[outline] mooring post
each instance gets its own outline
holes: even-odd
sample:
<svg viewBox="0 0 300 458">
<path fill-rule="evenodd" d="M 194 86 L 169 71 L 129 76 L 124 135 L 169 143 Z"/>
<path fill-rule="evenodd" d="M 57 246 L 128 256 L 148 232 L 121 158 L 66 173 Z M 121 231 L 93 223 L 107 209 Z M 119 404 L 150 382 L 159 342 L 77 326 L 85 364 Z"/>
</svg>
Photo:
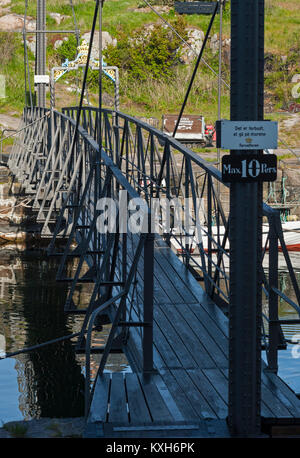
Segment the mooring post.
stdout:
<svg viewBox="0 0 300 458">
<path fill-rule="evenodd" d="M 230 297 L 229 320 L 229 425 L 232 435 L 246 437 L 259 435 L 261 430 L 260 404 L 261 400 L 261 281 L 259 265 L 261 260 L 262 194 L 262 182 L 246 183 L 237 182 L 230 185 Z M 264 36 L 264 0 L 231 0 L 231 121 L 263 120 Z M 231 150 L 231 155 L 238 155 L 243 151 Z M 261 150 L 251 151 L 258 155 L 263 154 Z"/>
</svg>

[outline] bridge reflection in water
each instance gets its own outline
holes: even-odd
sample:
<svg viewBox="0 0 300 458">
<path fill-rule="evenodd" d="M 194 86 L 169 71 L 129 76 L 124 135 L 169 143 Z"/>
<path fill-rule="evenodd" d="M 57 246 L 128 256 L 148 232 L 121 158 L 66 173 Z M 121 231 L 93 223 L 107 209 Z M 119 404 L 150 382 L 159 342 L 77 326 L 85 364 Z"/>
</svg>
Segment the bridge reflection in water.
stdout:
<svg viewBox="0 0 300 458">
<path fill-rule="evenodd" d="M 18 252 L 15 247 L 8 250 L 1 248 L 0 283 L 1 292 L 0 303 L 0 340 L 2 356 L 38 344 L 79 331 L 82 323 L 81 317 L 67 316 L 63 310 L 67 289 L 65 284 L 57 284 L 55 277 L 57 270 L 57 259 L 49 258 L 39 252 Z M 43 417 L 58 418 L 84 416 L 84 361 L 82 356 L 75 354 L 72 342 L 67 340 L 47 346 L 36 351 L 21 354 L 1 362 L 0 388 L 1 394 L 1 402 L 0 417 L 2 422 Z M 121 355 L 113 355 L 113 359 L 109 362 L 108 370 L 126 370 L 126 359 Z M 109 325 L 94 336 L 95 341 L 104 343 L 109 330 Z M 92 361 L 94 376 L 99 358 L 95 355 Z M 84 305 L 85 287 L 80 292 L 80 303 Z M 70 261 L 70 270 L 72 267 L 74 261 Z"/>
<path fill-rule="evenodd" d="M 113 428 L 133 429 L 142 422 L 146 428 L 169 428 L 180 431 L 188 425 L 193 431 L 202 429 L 199 421 L 215 418 L 224 435 L 228 404 L 228 331 L 229 275 L 227 268 L 229 260 L 228 243 L 228 189 L 222 182 L 220 172 L 178 142 L 152 127 L 127 115 L 106 110 L 68 108 L 62 113 L 39 108 L 24 110 L 23 123 L 9 161 L 10 170 L 22 184 L 25 193 L 33 197 L 33 209 L 41 226 L 41 235 L 50 239 L 48 254 L 59 257 L 60 261 L 56 280 L 69 284 L 64 310 L 71 315 L 83 315 L 81 331 L 76 347 L 78 352 L 85 352 L 86 360 L 85 389 L 85 411 L 90 427 L 101 422 L 102 428 L 97 434 L 117 434 Z M 267 304 L 261 312 L 262 326 L 262 342 L 267 356 L 262 377 L 262 417 L 269 426 L 279 422 L 300 424 L 300 402 L 278 377 L 278 349 L 286 345 L 279 321 L 278 300 L 285 300 L 298 316 L 300 293 L 296 277 L 283 237 L 279 213 L 264 204 L 264 214 L 268 220 L 269 233 L 262 251 L 263 256 L 259 267 L 263 291 L 267 298 Z M 165 235 L 162 231 L 142 233 L 135 234 L 118 226 L 105 234 L 98 234 L 97 220 L 101 213 L 96 204 L 101 197 L 118 198 L 120 191 L 125 191 L 128 201 L 142 197 L 148 205 L 144 213 L 147 223 L 151 221 L 152 202 L 158 198 L 189 200 L 193 232 L 178 234 L 172 230 Z M 123 350 L 132 366 L 133 374 L 107 377 L 104 373 L 110 352 Z M 292 285 L 293 299 L 280 291 L 278 283 L 279 247 Z M 98 325 L 108 321 L 112 323 L 106 344 L 100 348 L 92 348 L 92 336 Z M 102 353 L 95 384 L 91 387 L 91 354 L 96 351 Z M 78 305 L 78 290 L 83 284 L 90 284 L 86 308 Z M 68 260 L 74 258 L 78 261 L 73 273 L 68 272 Z M 56 242 L 66 240 L 64 251 L 59 251 Z M 160 425 L 158 412 L 164 412 L 164 426 Z M 199 217 L 199 198 L 203 203 Z M 183 262 L 175 255 L 179 252 Z M 190 235 L 188 244 L 185 235 Z"/>
</svg>

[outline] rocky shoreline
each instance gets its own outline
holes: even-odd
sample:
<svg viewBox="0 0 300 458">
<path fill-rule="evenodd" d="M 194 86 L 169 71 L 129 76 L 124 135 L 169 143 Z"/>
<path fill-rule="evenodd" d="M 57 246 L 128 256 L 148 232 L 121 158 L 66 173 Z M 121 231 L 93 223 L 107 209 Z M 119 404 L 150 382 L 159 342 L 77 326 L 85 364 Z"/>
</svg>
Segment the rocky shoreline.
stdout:
<svg viewBox="0 0 300 458">
<path fill-rule="evenodd" d="M 26 197 L 20 193 L 20 188 L 18 184 L 12 182 L 9 170 L 5 167 L 0 167 L 0 249 L 11 249 L 19 251 L 32 250 L 46 250 L 50 240 L 45 240 L 40 237 L 40 227 L 35 223 L 34 219 L 35 215 L 31 211 L 30 206 L 26 205 Z M 79 438 L 83 437 L 85 426 L 85 420 L 83 416 L 76 418 L 43 418 L 20 421 L 13 421 L 0 425 L 0 439 L 11 438 Z M 25 205 L 21 204 L 25 201 Z"/>
<path fill-rule="evenodd" d="M 84 417 L 80 417 L 76 418 L 43 418 L 26 421 L 15 421 L 4 424 L 0 430 L 0 439 L 11 438 L 83 438 L 85 429 L 85 421 Z"/>
<path fill-rule="evenodd" d="M 7 167 L 0 167 L 0 248 L 15 248 L 19 251 L 23 251 L 27 249 L 43 249 L 48 245 L 49 241 L 41 238 L 40 233 L 40 226 L 35 221 L 36 216 L 31 209 L 31 198 L 22 194 L 19 184 L 14 182 Z"/>
</svg>

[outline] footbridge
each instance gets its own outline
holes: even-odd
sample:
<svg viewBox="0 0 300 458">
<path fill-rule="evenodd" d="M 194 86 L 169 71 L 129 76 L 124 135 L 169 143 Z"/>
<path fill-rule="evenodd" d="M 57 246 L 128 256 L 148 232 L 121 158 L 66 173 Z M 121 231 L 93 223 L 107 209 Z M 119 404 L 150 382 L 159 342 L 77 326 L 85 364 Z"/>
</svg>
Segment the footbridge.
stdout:
<svg viewBox="0 0 300 458">
<path fill-rule="evenodd" d="M 141 121 L 122 113 L 104 109 L 71 107 L 60 112 L 43 108 L 26 108 L 8 164 L 12 173 L 21 184 L 24 194 L 32 198 L 32 207 L 43 238 L 49 239 L 48 254 L 60 258 L 57 280 L 70 283 L 64 312 L 83 315 L 82 327 L 75 351 L 84 352 L 86 359 L 86 402 L 87 436 L 130 437 L 159 437 L 163 434 L 172 437 L 222 437 L 229 435 L 227 422 L 230 405 L 229 388 L 233 374 L 229 372 L 230 360 L 230 340 L 237 338 L 230 333 L 230 258 L 228 185 L 222 183 L 221 172 L 173 138 Z M 263 300 L 259 315 L 261 354 L 261 389 L 260 412 L 263 428 L 300 424 L 300 399 L 278 376 L 278 350 L 286 345 L 278 316 L 278 299 L 283 298 L 299 313 L 299 289 L 283 236 L 279 211 L 263 205 L 263 213 L 268 222 L 259 267 Z M 129 373 L 110 373 L 105 369 L 110 352 L 124 352 L 133 371 Z M 280 252 L 290 276 L 296 301 L 287 297 L 278 289 L 278 262 Z M 101 324 L 111 322 L 110 334 L 104 347 L 93 346 L 93 335 Z M 90 285 L 88 306 L 84 310 L 78 303 L 78 291 L 83 283 Z M 188 202 L 190 225 L 178 227 L 178 211 L 182 211 Z M 102 355 L 96 375 L 91 376 L 91 355 L 94 351 Z M 69 259 L 77 259 L 76 268 L 70 273 Z M 163 203 L 171 202 L 168 221 Z M 246 315 L 242 327 L 250 324 Z"/>
<path fill-rule="evenodd" d="M 42 239 L 46 240 L 48 254 L 59 259 L 57 281 L 69 283 L 64 309 L 67 314 L 80 315 L 82 319 L 75 350 L 85 355 L 85 401 L 86 437 L 254 437 L 276 433 L 300 435 L 300 401 L 296 393 L 278 376 L 278 352 L 288 348 L 282 325 L 299 324 L 300 319 L 282 320 L 279 316 L 279 301 L 284 300 L 295 314 L 300 315 L 300 291 L 284 238 L 279 211 L 263 203 L 263 183 L 224 183 L 220 170 L 175 139 L 175 134 L 207 42 L 217 10 L 222 14 L 223 0 L 216 3 L 173 135 L 169 135 L 119 110 L 119 102 L 112 111 L 102 107 L 102 83 L 99 77 L 99 107 L 82 106 L 97 19 L 101 36 L 103 1 L 97 0 L 79 105 L 56 111 L 52 91 L 50 108 L 46 108 L 46 17 L 45 0 L 37 0 L 37 78 L 38 106 L 26 105 L 8 162 L 11 173 L 28 199 Z M 263 87 L 264 73 L 264 0 L 242 2 L 231 0 L 231 121 L 262 121 L 264 117 Z M 117 373 L 108 371 L 109 356 L 116 352 L 124 353 L 131 371 Z M 287 272 L 292 293 L 287 296 L 279 288 L 279 265 Z M 97 335 L 103 324 L 109 324 L 109 334 L 104 344 L 99 345 Z M 102 48 L 99 42 L 99 75 L 102 76 Z M 262 149 L 252 151 L 258 161 L 263 155 Z M 231 149 L 231 157 L 239 157 L 241 151 Z M 84 286 L 85 306 L 79 301 Z M 100 356 L 95 370 L 93 354 Z M 220 61 L 219 84 L 222 79 Z"/>
</svg>

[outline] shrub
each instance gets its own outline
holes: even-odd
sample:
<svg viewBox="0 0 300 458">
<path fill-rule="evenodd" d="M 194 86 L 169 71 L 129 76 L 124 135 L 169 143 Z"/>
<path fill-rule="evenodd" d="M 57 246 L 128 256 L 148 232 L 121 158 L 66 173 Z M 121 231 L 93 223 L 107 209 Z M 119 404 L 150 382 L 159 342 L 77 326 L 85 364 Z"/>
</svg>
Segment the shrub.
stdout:
<svg viewBox="0 0 300 458">
<path fill-rule="evenodd" d="M 144 27 L 135 31 L 130 38 L 123 32 L 120 33 L 117 46 L 108 46 L 105 52 L 105 57 L 107 61 L 108 65 L 114 65 L 127 71 L 130 77 L 134 80 L 139 80 L 144 81 L 149 78 L 158 79 L 166 79 L 172 76 L 174 67 L 179 63 L 180 49 L 182 43 L 179 37 L 163 25 L 156 24 L 150 27 Z M 174 22 L 173 27 L 181 36 L 186 39 L 185 22 L 182 17 L 178 17 Z"/>
<path fill-rule="evenodd" d="M 75 35 L 71 34 L 69 38 L 61 44 L 57 50 L 57 53 L 63 63 L 67 58 L 70 62 L 71 61 L 75 59 L 77 55 L 77 41 Z"/>
</svg>

